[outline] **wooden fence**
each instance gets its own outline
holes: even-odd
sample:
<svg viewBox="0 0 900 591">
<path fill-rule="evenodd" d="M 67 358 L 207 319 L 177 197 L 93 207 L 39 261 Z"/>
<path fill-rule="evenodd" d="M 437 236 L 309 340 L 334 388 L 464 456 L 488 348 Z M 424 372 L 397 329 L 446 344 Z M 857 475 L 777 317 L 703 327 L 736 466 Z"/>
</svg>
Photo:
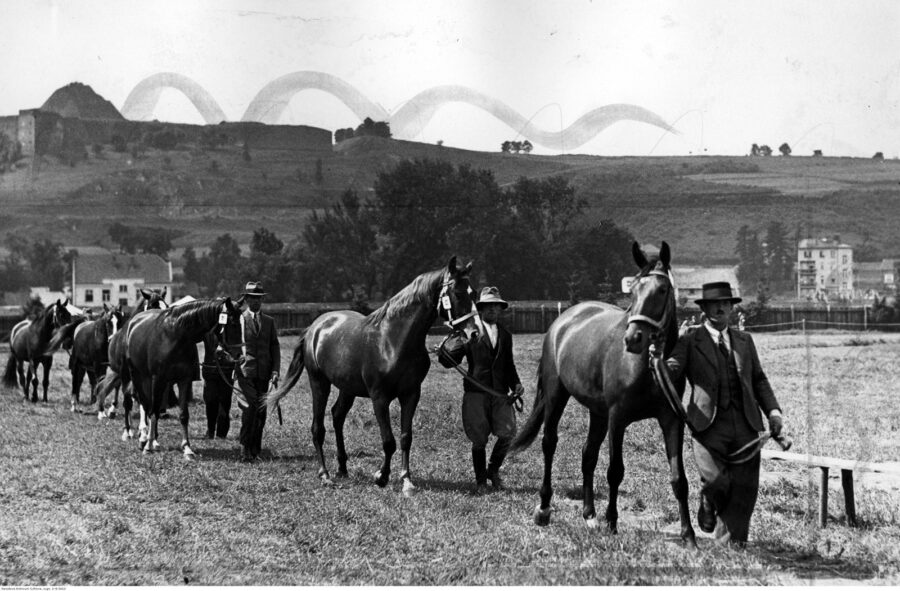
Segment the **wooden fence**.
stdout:
<svg viewBox="0 0 900 591">
<path fill-rule="evenodd" d="M 791 306 L 763 309 L 759 316 L 749 320 L 746 325 L 747 329 L 754 332 L 767 332 L 789 330 L 812 330 L 835 329 L 853 331 L 875 330 L 880 331 L 900 331 L 900 324 L 873 323 L 870 307 L 829 307 L 823 306 L 797 307 Z M 543 333 L 569 304 L 556 302 L 538 303 L 533 302 L 521 303 L 512 302 L 501 321 L 513 333 Z M 346 309 L 348 304 L 334 303 L 313 304 L 307 303 L 285 303 L 281 304 L 265 304 L 264 312 L 272 316 L 280 332 L 287 334 L 296 333 L 304 329 L 319 315 L 330 310 Z M 20 308 L 0 309 L 0 339 L 5 340 L 10 330 L 23 316 Z M 679 309 L 678 314 L 679 322 L 693 316 L 699 318 L 699 311 L 695 309 Z M 435 323 L 435 331 L 441 331 L 441 320 Z"/>
</svg>

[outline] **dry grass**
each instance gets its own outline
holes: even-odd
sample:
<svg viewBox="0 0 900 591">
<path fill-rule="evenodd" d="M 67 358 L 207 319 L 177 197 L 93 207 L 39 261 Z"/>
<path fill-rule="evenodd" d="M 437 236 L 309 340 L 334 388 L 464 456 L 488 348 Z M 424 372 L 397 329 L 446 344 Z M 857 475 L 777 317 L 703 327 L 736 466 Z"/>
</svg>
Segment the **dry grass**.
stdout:
<svg viewBox="0 0 900 591">
<path fill-rule="evenodd" d="M 142 457 L 136 443 L 119 441 L 120 423 L 102 424 L 91 414 L 70 414 L 65 397 L 70 379 L 62 371 L 66 359 L 57 355 L 49 405 L 23 403 L 17 394 L 5 392 L 0 400 L 0 499 L 0 583 L 5 585 L 306 584 L 574 585 L 647 583 L 673 585 L 803 583 L 810 579 L 897 581 L 900 570 L 900 494 L 897 483 L 860 479 L 856 492 L 861 528 L 846 527 L 838 488 L 831 495 L 832 521 L 824 531 L 814 528 L 814 491 L 803 468 L 767 462 L 748 550 L 717 549 L 704 536 L 699 553 L 680 547 L 675 503 L 669 487 L 659 430 L 651 421 L 633 425 L 626 434 L 626 474 L 619 505 L 622 517 L 618 536 L 585 529 L 575 491 L 580 485 L 580 450 L 586 427 L 586 411 L 573 401 L 564 416 L 555 471 L 555 510 L 550 527 L 539 528 L 530 521 L 543 464 L 538 444 L 510 462 L 505 471 L 509 490 L 480 497 L 472 496 L 469 446 L 460 424 L 461 383 L 458 375 L 433 364 L 416 417 L 412 468 L 420 494 L 406 499 L 399 492 L 397 456 L 391 485 L 378 490 L 370 479 L 380 460 L 380 441 L 368 401 L 360 400 L 350 414 L 346 428 L 351 477 L 332 489 L 319 485 L 310 437 L 308 389 L 305 381 L 283 401 L 285 425 L 270 418 L 264 441 L 266 460 L 254 465 L 237 464 L 236 420 L 229 440 L 206 441 L 202 401 L 191 407 L 196 462 L 185 462 L 175 448 L 179 440 L 177 420 L 161 421 L 162 453 Z M 896 403 L 898 335 L 829 335 L 811 336 L 809 348 L 803 335 L 758 335 L 755 339 L 785 411 L 796 450 L 879 461 L 897 459 L 900 446 L 900 408 Z M 515 336 L 520 374 L 533 377 L 539 353 L 539 335 Z M 699 480 L 686 444 L 693 513 Z M 606 497 L 604 457 L 596 475 L 600 509 Z M 284 358 L 290 356 L 296 337 L 283 339 Z M 333 439 L 329 433 L 325 446 L 333 469 Z"/>
</svg>

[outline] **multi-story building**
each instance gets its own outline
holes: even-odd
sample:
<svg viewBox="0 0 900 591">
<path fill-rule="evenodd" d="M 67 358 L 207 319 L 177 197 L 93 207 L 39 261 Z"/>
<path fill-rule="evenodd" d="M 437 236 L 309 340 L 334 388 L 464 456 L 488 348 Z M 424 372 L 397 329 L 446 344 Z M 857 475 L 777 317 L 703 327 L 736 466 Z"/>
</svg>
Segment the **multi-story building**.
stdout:
<svg viewBox="0 0 900 591">
<path fill-rule="evenodd" d="M 832 238 L 810 238 L 802 240 L 798 243 L 797 265 L 797 297 L 803 299 L 832 299 L 838 297 L 850 298 L 854 295 L 853 250 L 852 246 L 840 242 L 839 237 Z"/>
<path fill-rule="evenodd" d="M 122 254 L 121 253 L 101 253 L 81 254 L 73 259 L 71 273 L 72 293 L 73 305 L 80 307 L 96 307 L 106 303 L 112 306 L 120 304 L 127 306 L 135 305 L 140 300 L 139 289 L 144 288 L 161 290 L 166 289 L 166 301 L 171 304 L 173 279 L 171 263 L 154 254 Z"/>
</svg>

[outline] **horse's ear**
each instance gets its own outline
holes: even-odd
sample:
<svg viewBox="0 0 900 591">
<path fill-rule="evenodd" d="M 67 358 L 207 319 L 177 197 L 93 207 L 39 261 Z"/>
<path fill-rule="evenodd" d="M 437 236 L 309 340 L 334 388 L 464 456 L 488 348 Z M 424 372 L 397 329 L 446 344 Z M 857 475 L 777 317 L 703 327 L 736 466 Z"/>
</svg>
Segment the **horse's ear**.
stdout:
<svg viewBox="0 0 900 591">
<path fill-rule="evenodd" d="M 470 273 L 472 268 L 473 268 L 473 263 L 471 260 L 466 266 L 464 270 L 464 271 L 466 274 Z"/>
<path fill-rule="evenodd" d="M 151 296 L 149 291 L 144 288 L 140 288 L 139 291 L 143 298 L 149 300 Z"/>
<path fill-rule="evenodd" d="M 662 243 L 659 254 L 659 259 L 667 269 L 670 265 L 670 258 L 671 254 L 669 245 L 663 240 Z"/>
<path fill-rule="evenodd" d="M 236 309 L 239 310 L 243 307 L 245 300 L 246 295 L 242 294 L 240 298 L 236 300 L 233 301 L 233 304 Z"/>
<path fill-rule="evenodd" d="M 634 240 L 632 247 L 632 251 L 633 257 L 635 261 L 639 268 L 643 269 L 648 263 L 648 261 L 638 242 Z"/>
<path fill-rule="evenodd" d="M 160 299 L 165 299 L 165 298 L 167 294 L 167 285 L 162 291 L 160 297 L 162 298 Z"/>
<path fill-rule="evenodd" d="M 107 303 L 105 302 L 103 302 L 103 308 L 104 312 L 108 312 L 110 309 Z"/>
<path fill-rule="evenodd" d="M 456 273 L 457 271 L 457 258 L 454 254 L 450 259 L 447 267 L 450 273 Z"/>
</svg>

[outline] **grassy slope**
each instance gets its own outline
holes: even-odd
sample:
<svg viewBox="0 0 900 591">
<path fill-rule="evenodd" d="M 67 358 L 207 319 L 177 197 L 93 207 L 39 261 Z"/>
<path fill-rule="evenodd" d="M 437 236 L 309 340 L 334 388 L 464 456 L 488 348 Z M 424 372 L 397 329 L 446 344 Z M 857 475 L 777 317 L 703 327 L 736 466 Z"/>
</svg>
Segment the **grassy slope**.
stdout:
<svg viewBox="0 0 900 591">
<path fill-rule="evenodd" d="M 312 208 L 326 207 L 349 186 L 363 193 L 370 188 L 379 170 L 387 170 L 404 158 L 441 158 L 493 170 L 499 183 L 508 185 L 520 176 L 541 177 L 560 173 L 570 179 L 588 204 L 588 219 L 610 218 L 631 230 L 640 241 L 669 240 L 678 261 L 709 264 L 733 261 L 735 232 L 744 223 L 762 232 L 767 222 L 780 220 L 792 236 L 799 223 L 817 235 L 841 235 L 842 240 L 859 245 L 867 235 L 885 256 L 900 254 L 893 230 L 900 224 L 900 162 L 834 158 L 659 157 L 609 158 L 576 155 L 540 156 L 475 152 L 402 141 L 357 137 L 329 153 L 254 150 L 250 162 L 243 161 L 238 145 L 205 152 L 191 146 L 165 153 L 153 150 L 137 161 L 111 150 L 71 168 L 46 157 L 35 172 L 28 166 L 0 177 L 0 238 L 13 231 L 28 236 L 48 236 L 68 244 L 90 244 L 107 240 L 106 227 L 114 221 L 136 225 L 157 225 L 180 231 L 176 246 L 207 246 L 217 236 L 228 231 L 246 243 L 254 229 L 265 225 L 287 241 L 296 236 Z M 322 158 L 324 183 L 313 183 L 316 160 Z"/>
<path fill-rule="evenodd" d="M 319 486 L 309 433 L 310 407 L 306 377 L 283 402 L 285 425 L 270 419 L 263 444 L 270 458 L 256 465 L 237 464 L 237 410 L 229 440 L 206 441 L 203 403 L 192 405 L 191 431 L 199 460 L 186 464 L 175 447 L 180 437 L 176 419 L 160 422 L 163 452 L 143 458 L 134 442 L 119 441 L 120 424 L 100 424 L 92 414 L 71 415 L 64 397 L 70 380 L 63 372 L 65 359 L 57 354 L 49 405 L 21 403 L 16 393 L 4 392 L 0 398 L 0 583 L 7 585 L 215 584 L 629 584 L 804 584 L 812 579 L 900 581 L 900 554 L 895 543 L 900 535 L 900 495 L 896 487 L 857 476 L 857 510 L 862 528 L 846 528 L 838 480 L 832 477 L 831 520 L 826 530 L 815 530 L 815 486 L 800 467 L 765 461 L 760 500 L 751 529 L 752 544 L 745 552 L 717 548 L 704 536 L 698 555 L 677 545 L 677 513 L 668 482 L 659 430 L 651 421 L 630 426 L 625 438 L 626 474 L 620 497 L 620 534 L 587 531 L 574 492 L 580 485 L 580 449 L 586 430 L 586 409 L 571 401 L 564 416 L 554 473 L 556 495 L 552 525 L 539 529 L 530 521 L 542 469 L 539 441 L 505 468 L 508 492 L 472 497 L 469 446 L 459 422 L 460 382 L 457 373 L 432 365 L 415 420 L 413 472 L 421 492 L 411 500 L 400 496 L 396 470 L 389 488 L 380 491 L 369 481 L 380 460 L 380 441 L 369 403 L 359 400 L 346 425 L 351 477 L 335 489 Z M 900 409 L 892 402 L 898 379 L 889 369 L 900 350 L 900 336 L 813 335 L 807 349 L 803 335 L 757 335 L 756 340 L 771 380 L 785 410 L 796 451 L 884 461 L 900 457 Z M 518 335 L 514 341 L 521 375 L 534 376 L 541 343 L 538 335 Z M 697 506 L 698 477 L 686 443 L 692 516 Z M 604 510 L 606 444 L 597 470 L 598 508 Z M 334 443 L 329 423 L 325 452 L 333 470 Z M 286 364 L 296 339 L 284 338 L 282 349 Z M 396 435 L 398 411 L 392 408 Z M 530 401 L 535 387 L 527 381 Z"/>
</svg>

